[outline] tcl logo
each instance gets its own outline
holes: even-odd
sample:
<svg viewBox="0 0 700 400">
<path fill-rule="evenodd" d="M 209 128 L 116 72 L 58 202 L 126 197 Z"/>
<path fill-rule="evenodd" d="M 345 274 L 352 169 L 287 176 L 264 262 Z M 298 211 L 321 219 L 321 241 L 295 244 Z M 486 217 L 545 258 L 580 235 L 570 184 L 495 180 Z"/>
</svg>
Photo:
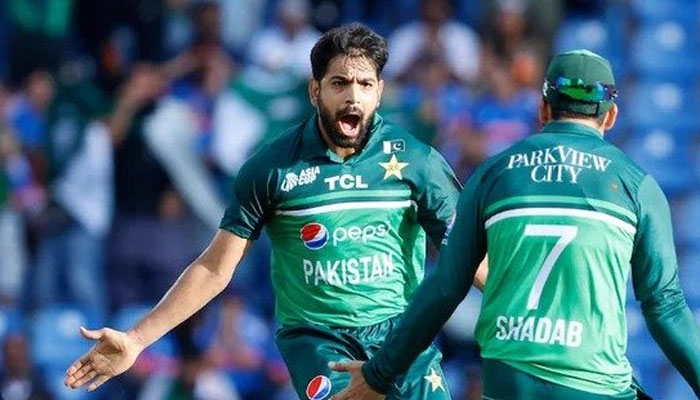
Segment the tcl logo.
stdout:
<svg viewBox="0 0 700 400">
<path fill-rule="evenodd" d="M 363 227 L 358 226 L 340 227 L 335 229 L 332 234 L 332 241 L 334 246 L 336 246 L 340 243 L 347 241 L 361 241 L 365 243 L 376 238 L 381 238 L 386 236 L 388 232 L 388 224 L 380 223 L 376 225 L 367 225 Z"/>
<path fill-rule="evenodd" d="M 338 186 L 342 189 L 364 189 L 368 188 L 368 185 L 362 182 L 362 176 L 356 175 L 344 174 L 342 175 L 329 177 L 324 179 L 324 181 L 328 186 L 329 190 L 335 190 Z"/>
</svg>

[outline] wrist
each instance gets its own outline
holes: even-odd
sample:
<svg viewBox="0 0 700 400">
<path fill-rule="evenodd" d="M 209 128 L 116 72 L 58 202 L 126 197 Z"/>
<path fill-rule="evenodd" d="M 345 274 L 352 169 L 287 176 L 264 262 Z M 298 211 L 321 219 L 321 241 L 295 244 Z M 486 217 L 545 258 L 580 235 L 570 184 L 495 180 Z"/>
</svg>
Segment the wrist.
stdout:
<svg viewBox="0 0 700 400">
<path fill-rule="evenodd" d="M 137 347 L 139 351 L 140 352 L 148 346 L 148 344 L 142 334 L 135 328 L 126 332 L 126 334 L 130 339 Z"/>
<path fill-rule="evenodd" d="M 391 387 L 391 383 L 388 382 L 384 379 L 382 379 L 381 375 L 377 369 L 376 363 L 371 359 L 362 365 L 362 374 L 366 382 L 370 388 L 376 392 L 384 395 L 388 392 Z"/>
</svg>

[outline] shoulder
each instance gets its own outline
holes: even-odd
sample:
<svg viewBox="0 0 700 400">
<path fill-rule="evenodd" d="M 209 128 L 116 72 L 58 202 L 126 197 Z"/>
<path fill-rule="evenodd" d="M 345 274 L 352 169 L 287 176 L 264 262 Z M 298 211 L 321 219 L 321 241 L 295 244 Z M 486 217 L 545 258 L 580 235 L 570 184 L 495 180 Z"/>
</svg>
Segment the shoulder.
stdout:
<svg viewBox="0 0 700 400">
<path fill-rule="evenodd" d="M 405 152 L 409 158 L 419 161 L 428 158 L 437 157 L 442 158 L 439 152 L 431 145 L 417 138 L 403 128 L 395 124 L 384 119 L 381 131 L 381 142 L 380 144 L 385 152 L 391 152 L 392 146 L 398 146 L 401 152 Z"/>
<path fill-rule="evenodd" d="M 637 197 L 644 183 L 658 187 L 658 185 L 653 177 L 633 160 L 621 149 L 610 143 L 606 142 L 605 154 L 609 159 L 613 160 L 616 171 L 627 191 L 635 197 Z"/>
<path fill-rule="evenodd" d="M 301 148 L 303 132 L 307 122 L 303 122 L 286 130 L 277 137 L 262 145 L 243 165 L 238 175 L 251 178 L 269 177 L 270 173 L 293 164 Z"/>
</svg>

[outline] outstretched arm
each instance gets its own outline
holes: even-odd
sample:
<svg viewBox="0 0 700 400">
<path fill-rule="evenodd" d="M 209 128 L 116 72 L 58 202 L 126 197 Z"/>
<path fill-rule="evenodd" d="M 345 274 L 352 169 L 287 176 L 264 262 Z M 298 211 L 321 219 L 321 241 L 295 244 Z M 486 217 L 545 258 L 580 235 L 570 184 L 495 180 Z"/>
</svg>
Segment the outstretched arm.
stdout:
<svg viewBox="0 0 700 400">
<path fill-rule="evenodd" d="M 68 369 L 65 384 L 70 387 L 77 388 L 89 383 L 88 390 L 92 391 L 111 378 L 124 372 L 132 366 L 141 351 L 198 311 L 225 288 L 231 279 L 236 267 L 247 251 L 250 242 L 225 230 L 219 230 L 209 246 L 198 258 L 189 265 L 157 305 L 129 331 L 122 332 L 107 328 L 92 331 L 82 328 L 81 332 L 86 338 L 97 341 L 89 351 L 73 363 Z"/>
<path fill-rule="evenodd" d="M 669 206 L 661 190 L 651 177 L 647 177 L 640 186 L 638 195 L 639 211 L 639 225 L 632 260 L 632 277 L 636 297 L 641 303 L 642 311 L 647 325 L 653 337 L 674 366 L 679 371 L 695 392 L 696 396 L 700 397 L 700 331 L 686 303 L 684 295 L 679 285 L 677 261 L 674 246 Z"/>
</svg>

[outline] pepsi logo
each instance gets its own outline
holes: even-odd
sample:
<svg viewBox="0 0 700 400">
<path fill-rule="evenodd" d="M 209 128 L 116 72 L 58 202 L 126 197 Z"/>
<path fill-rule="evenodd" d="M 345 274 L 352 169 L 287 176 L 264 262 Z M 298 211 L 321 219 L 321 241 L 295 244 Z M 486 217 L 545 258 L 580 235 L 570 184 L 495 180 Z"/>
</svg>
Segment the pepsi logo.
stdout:
<svg viewBox="0 0 700 400">
<path fill-rule="evenodd" d="M 309 223 L 303 226 L 301 230 L 301 238 L 303 242 L 306 247 L 312 250 L 318 250 L 325 246 L 328 241 L 329 236 L 328 231 L 324 225 L 315 222 L 313 223 Z"/>
<path fill-rule="evenodd" d="M 319 375 L 310 380 L 306 389 L 306 394 L 309 400 L 323 400 L 330 394 L 332 386 L 329 378 L 323 375 Z"/>
</svg>

